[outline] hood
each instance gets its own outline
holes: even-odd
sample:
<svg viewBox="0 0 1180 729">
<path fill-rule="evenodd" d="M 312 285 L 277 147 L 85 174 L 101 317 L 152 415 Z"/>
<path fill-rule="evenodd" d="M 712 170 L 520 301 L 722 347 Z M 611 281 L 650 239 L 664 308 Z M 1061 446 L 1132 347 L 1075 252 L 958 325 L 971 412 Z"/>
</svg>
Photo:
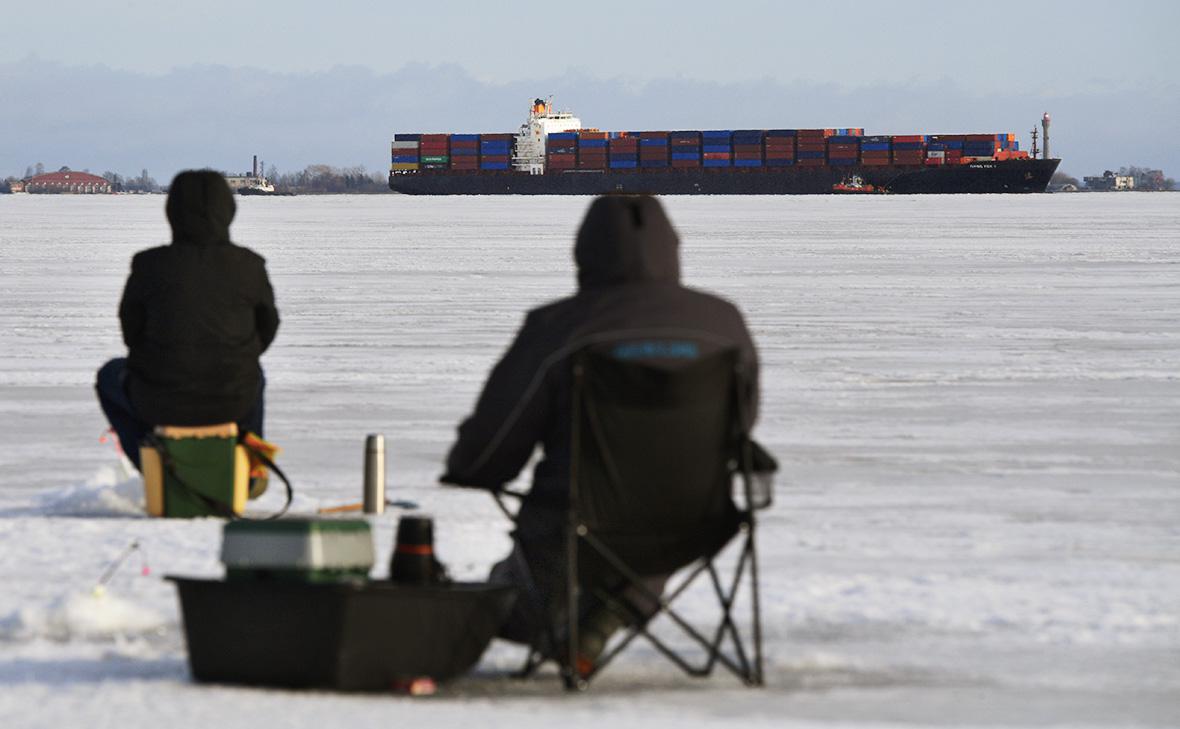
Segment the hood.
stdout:
<svg viewBox="0 0 1180 729">
<path fill-rule="evenodd" d="M 172 229 L 174 243 L 205 245 L 229 241 L 229 227 L 236 209 L 232 191 L 221 174 L 212 170 L 183 171 L 172 180 L 166 205 L 166 214 Z"/>
<path fill-rule="evenodd" d="M 581 288 L 610 285 L 636 281 L 658 281 L 674 283 L 679 282 L 678 237 L 658 200 L 653 197 L 637 195 L 612 195 L 598 198 L 592 203 L 578 232 L 574 253 L 578 271 L 578 281 Z"/>
</svg>

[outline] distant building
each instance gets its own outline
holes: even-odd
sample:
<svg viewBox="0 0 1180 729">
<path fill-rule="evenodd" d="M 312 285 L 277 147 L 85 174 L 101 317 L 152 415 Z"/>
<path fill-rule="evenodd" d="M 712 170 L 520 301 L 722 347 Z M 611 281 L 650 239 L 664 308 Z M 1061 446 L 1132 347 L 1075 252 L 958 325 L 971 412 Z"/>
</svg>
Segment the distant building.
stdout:
<svg viewBox="0 0 1180 729">
<path fill-rule="evenodd" d="M 1089 190 L 1102 191 L 1131 190 L 1135 189 L 1135 179 L 1131 176 L 1118 175 L 1108 170 L 1101 176 L 1089 176 L 1084 178 L 1085 185 Z"/>
<path fill-rule="evenodd" d="M 26 184 L 24 180 L 14 180 L 9 183 L 9 188 L 11 193 L 20 193 L 25 192 L 25 186 Z"/>
<path fill-rule="evenodd" d="M 108 194 L 114 192 L 111 183 L 102 177 L 87 173 L 72 171 L 65 167 L 61 170 L 36 176 L 25 181 L 24 186 L 26 192 L 33 194 Z"/>
</svg>

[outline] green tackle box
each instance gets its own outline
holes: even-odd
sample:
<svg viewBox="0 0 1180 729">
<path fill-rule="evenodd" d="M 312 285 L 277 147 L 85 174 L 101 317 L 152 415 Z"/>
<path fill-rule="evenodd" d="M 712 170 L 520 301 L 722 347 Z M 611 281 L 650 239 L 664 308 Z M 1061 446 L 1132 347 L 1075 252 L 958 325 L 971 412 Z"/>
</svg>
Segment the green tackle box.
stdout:
<svg viewBox="0 0 1180 729">
<path fill-rule="evenodd" d="M 228 581 L 278 580 L 304 582 L 329 582 L 365 580 L 375 562 L 373 540 L 369 523 L 365 520 L 349 519 L 282 519 L 271 521 L 232 521 L 224 526 L 221 559 L 226 568 L 226 577 Z"/>
</svg>

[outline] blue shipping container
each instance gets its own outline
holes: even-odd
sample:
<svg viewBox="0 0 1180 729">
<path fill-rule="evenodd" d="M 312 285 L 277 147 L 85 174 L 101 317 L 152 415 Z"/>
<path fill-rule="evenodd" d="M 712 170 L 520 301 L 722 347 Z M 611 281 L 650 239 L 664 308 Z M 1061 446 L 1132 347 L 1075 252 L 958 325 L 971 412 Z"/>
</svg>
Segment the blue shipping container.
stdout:
<svg viewBox="0 0 1180 729">
<path fill-rule="evenodd" d="M 842 166 L 855 165 L 858 161 L 855 159 L 831 159 L 829 162 L 830 165 L 835 166 Z"/>
<path fill-rule="evenodd" d="M 391 158 L 393 163 L 418 163 L 419 159 L 418 155 L 395 155 Z"/>
<path fill-rule="evenodd" d="M 585 148 L 604 148 L 608 146 L 608 140 L 604 139 L 582 139 L 579 143 L 580 147 Z"/>
<path fill-rule="evenodd" d="M 794 165 L 794 160 L 786 159 L 767 159 L 765 162 L 765 166 L 775 167 L 782 166 L 790 166 Z"/>
<path fill-rule="evenodd" d="M 609 168 L 620 169 L 633 169 L 637 167 L 637 161 L 633 159 L 629 160 L 617 160 L 612 158 L 609 163 Z"/>
<path fill-rule="evenodd" d="M 640 139 L 640 146 L 645 147 L 668 147 L 668 139 L 659 139 L 649 138 L 649 139 Z"/>
<path fill-rule="evenodd" d="M 578 137 L 577 133 L 571 132 L 560 132 L 558 133 L 552 133 L 548 134 L 548 140 L 576 140 Z"/>
<path fill-rule="evenodd" d="M 706 159 L 701 162 L 704 167 L 727 167 L 731 166 L 730 160 L 716 160 Z"/>
<path fill-rule="evenodd" d="M 762 160 L 740 160 L 734 160 L 733 165 L 736 167 L 762 167 Z"/>
<path fill-rule="evenodd" d="M 410 134 L 395 134 L 392 141 L 420 141 L 421 135 L 416 133 Z"/>
<path fill-rule="evenodd" d="M 673 151 L 671 154 L 671 160 L 696 160 L 700 158 L 700 152 L 698 151 L 687 152 L 683 151 Z"/>
<path fill-rule="evenodd" d="M 703 151 L 709 153 L 730 153 L 733 148 L 729 145 L 724 145 L 710 144 L 706 143 L 702 148 Z"/>
<path fill-rule="evenodd" d="M 450 137 L 452 141 L 459 141 L 466 142 L 479 141 L 480 134 L 452 134 Z"/>
<path fill-rule="evenodd" d="M 883 143 L 875 142 L 870 143 L 866 142 L 861 144 L 861 151 L 889 151 L 891 147 L 888 142 Z"/>
<path fill-rule="evenodd" d="M 799 151 L 796 156 L 800 159 L 823 159 L 826 154 L 822 151 Z"/>
<path fill-rule="evenodd" d="M 504 162 L 484 162 L 480 164 L 480 169 L 485 170 L 508 170 L 508 163 Z"/>
<path fill-rule="evenodd" d="M 796 130 L 792 129 L 775 129 L 773 130 L 768 130 L 764 135 L 768 137 L 797 137 Z"/>
</svg>

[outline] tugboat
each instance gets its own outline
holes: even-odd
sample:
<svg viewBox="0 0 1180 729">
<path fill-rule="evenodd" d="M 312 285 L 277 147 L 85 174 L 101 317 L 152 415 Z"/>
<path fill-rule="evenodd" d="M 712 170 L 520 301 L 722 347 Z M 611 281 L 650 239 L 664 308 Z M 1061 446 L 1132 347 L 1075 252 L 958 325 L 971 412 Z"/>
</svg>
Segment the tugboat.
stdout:
<svg viewBox="0 0 1180 729">
<path fill-rule="evenodd" d="M 253 155 L 252 172 L 238 175 L 226 175 L 226 180 L 231 189 L 239 195 L 250 196 L 271 196 L 285 194 L 276 192 L 274 186 L 262 173 L 262 167 L 259 162 L 257 155 Z"/>
<path fill-rule="evenodd" d="M 862 177 L 858 175 L 853 175 L 832 186 L 832 193 L 848 193 L 857 194 L 870 193 L 883 194 L 888 191 L 883 187 L 878 188 L 871 184 L 865 183 Z"/>
</svg>

